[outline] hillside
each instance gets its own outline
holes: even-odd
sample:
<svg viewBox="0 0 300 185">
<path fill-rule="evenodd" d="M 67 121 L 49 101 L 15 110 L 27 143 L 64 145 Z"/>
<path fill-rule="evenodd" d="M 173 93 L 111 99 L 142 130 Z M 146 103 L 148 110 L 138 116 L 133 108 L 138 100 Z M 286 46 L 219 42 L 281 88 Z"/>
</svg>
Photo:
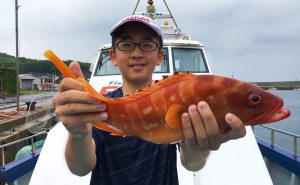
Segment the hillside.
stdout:
<svg viewBox="0 0 300 185">
<path fill-rule="evenodd" d="M 54 74 L 58 75 L 60 74 L 56 68 L 50 62 L 46 60 L 42 60 L 30 59 L 23 57 L 19 57 L 19 74 L 24 74 L 28 73 L 37 74 Z M 1 53 L 0 51 L 0 68 L 4 68 L 15 69 L 16 67 L 16 60 L 14 56 L 7 55 L 6 53 Z M 84 74 L 85 78 L 89 78 L 91 74 L 89 70 L 91 64 L 89 63 L 79 62 Z M 68 66 L 72 61 L 70 60 L 66 60 L 68 61 L 64 61 Z"/>
</svg>

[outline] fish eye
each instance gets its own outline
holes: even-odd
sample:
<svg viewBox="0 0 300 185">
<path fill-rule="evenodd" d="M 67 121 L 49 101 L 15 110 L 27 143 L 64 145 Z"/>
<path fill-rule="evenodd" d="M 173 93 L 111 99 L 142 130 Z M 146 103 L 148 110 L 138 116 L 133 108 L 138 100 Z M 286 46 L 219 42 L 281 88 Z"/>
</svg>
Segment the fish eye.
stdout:
<svg viewBox="0 0 300 185">
<path fill-rule="evenodd" d="M 248 98 L 247 104 L 251 107 L 255 107 L 255 106 L 259 105 L 262 99 L 260 95 L 252 93 L 252 94 L 249 95 Z"/>
</svg>

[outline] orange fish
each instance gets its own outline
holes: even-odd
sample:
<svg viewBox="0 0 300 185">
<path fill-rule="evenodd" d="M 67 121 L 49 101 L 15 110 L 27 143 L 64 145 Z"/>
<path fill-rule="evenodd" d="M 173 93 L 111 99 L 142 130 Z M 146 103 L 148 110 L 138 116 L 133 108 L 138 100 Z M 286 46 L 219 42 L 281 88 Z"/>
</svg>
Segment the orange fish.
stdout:
<svg viewBox="0 0 300 185">
<path fill-rule="evenodd" d="M 43 53 L 56 67 L 64 76 L 76 79 L 82 83 L 89 94 L 102 102 L 106 102 L 109 119 L 102 123 L 92 123 L 95 127 L 109 132 L 113 135 L 123 136 L 128 135 L 135 136 L 150 142 L 162 144 L 178 142 L 184 139 L 181 124 L 181 116 L 183 112 L 187 112 L 189 105 L 196 104 L 200 101 L 206 101 L 209 105 L 215 116 L 220 128 L 220 132 L 226 132 L 229 128 L 224 118 L 226 113 L 232 113 L 238 116 L 242 120 L 245 125 L 252 125 L 275 122 L 287 118 L 290 114 L 289 110 L 283 107 L 283 100 L 257 86 L 241 81 L 224 77 L 212 75 L 194 75 L 190 73 L 179 73 L 164 79 L 155 83 L 149 87 L 131 95 L 115 99 L 104 97 L 100 94 L 86 81 L 82 78 L 76 78 L 72 71 L 50 50 Z"/>
</svg>

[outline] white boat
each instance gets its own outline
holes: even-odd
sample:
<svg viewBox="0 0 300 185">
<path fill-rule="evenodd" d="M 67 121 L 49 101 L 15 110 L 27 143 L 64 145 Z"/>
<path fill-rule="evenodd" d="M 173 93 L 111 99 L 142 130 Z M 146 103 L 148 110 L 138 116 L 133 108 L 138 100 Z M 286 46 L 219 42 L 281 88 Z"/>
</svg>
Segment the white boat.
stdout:
<svg viewBox="0 0 300 185">
<path fill-rule="evenodd" d="M 188 185 L 197 184 L 201 185 L 218 184 L 225 184 L 238 185 L 242 184 L 271 185 L 272 182 L 257 144 L 252 129 L 248 126 L 246 137 L 235 141 L 231 141 L 223 145 L 218 151 L 212 152 L 205 167 L 200 171 L 195 173 L 185 170 L 180 163 L 180 159 L 178 159 L 178 171 L 180 184 Z M 153 78 L 157 80 L 161 79 L 163 75 L 171 75 L 175 72 L 186 71 L 190 71 L 196 74 L 212 74 L 208 63 L 203 44 L 197 41 L 189 40 L 189 35 L 181 34 L 178 26 L 173 26 L 168 23 L 164 22 L 163 29 L 171 30 L 169 33 L 164 35 L 164 48 L 165 55 L 163 63 L 155 69 Z M 60 123 L 55 128 L 50 131 L 30 181 L 30 185 L 49 184 L 57 184 L 57 179 L 64 182 L 63 184 L 89 184 L 90 174 L 84 177 L 78 177 L 71 174 L 66 166 L 64 156 L 64 149 L 67 133 Z M 122 84 L 121 76 L 119 70 L 111 64 L 108 53 L 112 45 L 108 44 L 100 48 L 97 62 L 92 72 L 90 82 L 97 91 L 102 93 L 106 93 L 116 88 Z M 166 13 L 154 13 L 150 14 L 146 13 L 147 16 L 153 17 L 159 21 L 162 19 L 169 18 L 175 22 L 170 12 Z M 55 179 L 51 178 L 44 182 L 50 173 L 55 176 Z"/>
<path fill-rule="evenodd" d="M 250 126 L 246 128 L 247 133 L 245 137 L 237 140 L 230 141 L 222 145 L 220 149 L 211 153 L 204 168 L 197 172 L 189 172 L 181 165 L 179 157 L 178 160 L 178 176 L 180 185 L 217 185 L 221 184 L 226 185 L 272 185 L 273 183 L 258 144 Z M 164 48 L 165 56 L 162 65 L 155 69 L 154 79 L 161 79 L 163 75 L 171 75 L 175 72 L 186 71 L 191 71 L 195 74 L 199 75 L 212 73 L 205 52 L 204 45 L 197 41 L 190 40 L 189 36 L 181 33 L 165 1 L 163 1 L 167 9 L 167 13 L 145 13 L 145 15 L 152 17 L 160 21 L 167 18 L 173 22 L 174 26 L 164 20 L 164 24 L 163 29 L 170 31 L 164 35 Z M 58 123 L 54 128 L 49 131 L 47 138 L 41 151 L 35 153 L 40 156 L 31 175 L 30 170 L 25 176 L 16 178 L 15 183 L 21 184 L 38 185 L 51 185 L 55 184 L 62 185 L 80 185 L 89 184 L 90 174 L 83 177 L 79 177 L 72 174 L 67 167 L 64 155 L 64 150 L 68 133 L 62 124 Z M 122 83 L 120 73 L 117 68 L 112 66 L 108 55 L 108 52 L 111 47 L 110 43 L 100 47 L 98 57 L 93 67 L 90 82 L 98 92 L 105 93 L 119 87 Z M 299 177 L 292 172 L 289 172 L 294 175 L 290 181 L 290 185 L 297 185 Z M 140 0 L 138 0 L 136 7 L 139 5 Z"/>
</svg>

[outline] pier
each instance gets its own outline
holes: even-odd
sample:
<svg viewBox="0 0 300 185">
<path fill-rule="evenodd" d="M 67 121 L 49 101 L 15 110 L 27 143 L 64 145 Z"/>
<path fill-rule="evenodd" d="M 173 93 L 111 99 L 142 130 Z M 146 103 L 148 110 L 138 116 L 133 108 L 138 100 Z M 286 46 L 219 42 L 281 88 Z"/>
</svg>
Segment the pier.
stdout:
<svg viewBox="0 0 300 185">
<path fill-rule="evenodd" d="M 300 90 L 300 81 L 280 81 L 276 82 L 250 82 L 257 85 L 265 89 L 283 90 Z"/>
<path fill-rule="evenodd" d="M 6 109 L 1 112 L 1 115 L 8 115 L 6 118 L 2 116 L 0 120 L 0 144 L 1 146 L 24 138 L 29 137 L 39 132 L 46 131 L 53 127 L 58 121 L 55 116 L 53 112 L 54 112 L 54 108 L 49 108 L 49 101 L 39 104 L 36 110 L 32 111 L 28 111 L 23 106 L 19 112 L 15 111 L 15 108 Z M 47 138 L 46 135 L 40 135 L 36 137 L 35 136 L 33 141 L 29 140 L 25 140 L 21 142 L 16 143 L 15 145 L 4 147 L 1 149 L 0 158 L 0 164 L 4 165 L 14 160 L 17 152 L 23 147 L 27 145 L 31 145 L 31 142 L 33 142 Z"/>
</svg>

